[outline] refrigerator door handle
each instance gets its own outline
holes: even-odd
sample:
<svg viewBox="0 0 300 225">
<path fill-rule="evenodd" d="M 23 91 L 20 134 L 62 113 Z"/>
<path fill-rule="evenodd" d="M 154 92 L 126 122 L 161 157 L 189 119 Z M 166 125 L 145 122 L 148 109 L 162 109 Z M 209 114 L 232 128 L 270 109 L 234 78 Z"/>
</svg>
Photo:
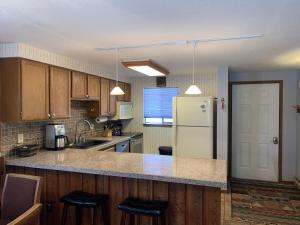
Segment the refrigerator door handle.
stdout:
<svg viewBox="0 0 300 225">
<path fill-rule="evenodd" d="M 177 156 L 177 142 L 176 144 L 177 140 L 177 127 L 178 126 L 174 125 L 172 127 L 172 136 L 173 134 L 172 141 L 172 152 L 173 156 Z"/>
<path fill-rule="evenodd" d="M 176 125 L 177 123 L 177 112 L 176 108 L 177 110 L 177 106 L 176 102 L 177 104 L 176 97 L 173 97 L 172 102 L 172 112 L 173 116 L 172 114 L 173 118 L 173 125 Z"/>
</svg>

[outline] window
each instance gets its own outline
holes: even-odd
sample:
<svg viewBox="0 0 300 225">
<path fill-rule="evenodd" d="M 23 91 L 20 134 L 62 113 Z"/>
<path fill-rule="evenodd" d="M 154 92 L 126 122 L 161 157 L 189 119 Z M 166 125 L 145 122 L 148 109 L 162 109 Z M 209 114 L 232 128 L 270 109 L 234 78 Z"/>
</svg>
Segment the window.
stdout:
<svg viewBox="0 0 300 225">
<path fill-rule="evenodd" d="M 173 97 L 178 95 L 178 88 L 172 88 L 145 88 L 144 91 L 144 124 L 163 125 L 167 125 L 172 124 L 173 121 L 172 116 L 172 99 Z"/>
</svg>

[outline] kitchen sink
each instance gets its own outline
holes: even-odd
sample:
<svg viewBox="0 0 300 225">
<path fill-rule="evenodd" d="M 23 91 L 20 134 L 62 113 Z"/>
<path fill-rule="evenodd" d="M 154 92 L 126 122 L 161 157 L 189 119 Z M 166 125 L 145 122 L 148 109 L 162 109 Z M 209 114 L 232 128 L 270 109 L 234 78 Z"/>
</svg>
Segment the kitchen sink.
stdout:
<svg viewBox="0 0 300 225">
<path fill-rule="evenodd" d="M 78 143 L 73 145 L 72 147 L 71 145 L 71 148 L 82 149 L 86 149 L 97 146 L 103 144 L 110 142 L 111 141 L 103 140 L 87 140 L 84 142 Z"/>
</svg>

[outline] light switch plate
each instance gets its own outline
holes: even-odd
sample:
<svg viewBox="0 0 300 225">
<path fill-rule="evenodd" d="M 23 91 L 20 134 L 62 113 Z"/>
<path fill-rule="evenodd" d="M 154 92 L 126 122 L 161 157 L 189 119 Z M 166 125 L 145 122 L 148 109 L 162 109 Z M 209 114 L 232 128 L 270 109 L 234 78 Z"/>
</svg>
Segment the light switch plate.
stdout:
<svg viewBox="0 0 300 225">
<path fill-rule="evenodd" d="M 17 142 L 18 144 L 22 144 L 24 141 L 24 135 L 22 134 L 18 134 L 17 137 Z"/>
</svg>

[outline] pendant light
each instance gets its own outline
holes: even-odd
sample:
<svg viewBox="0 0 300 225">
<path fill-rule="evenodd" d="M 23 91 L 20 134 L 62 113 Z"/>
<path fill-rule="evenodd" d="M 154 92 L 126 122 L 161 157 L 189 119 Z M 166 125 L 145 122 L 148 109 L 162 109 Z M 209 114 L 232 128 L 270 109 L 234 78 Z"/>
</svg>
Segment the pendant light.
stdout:
<svg viewBox="0 0 300 225">
<path fill-rule="evenodd" d="M 195 86 L 195 50 L 197 43 L 197 41 L 192 41 L 193 51 L 193 72 L 192 76 L 193 76 L 192 84 L 185 92 L 185 94 L 190 95 L 194 95 L 201 94 L 202 92 L 196 84 Z"/>
<path fill-rule="evenodd" d="M 116 85 L 112 90 L 110 93 L 110 95 L 124 95 L 124 91 L 118 86 L 118 75 L 119 77 L 118 70 L 118 50 L 116 47 L 115 51 L 116 49 L 116 63 L 115 61 L 116 65 Z"/>
</svg>

